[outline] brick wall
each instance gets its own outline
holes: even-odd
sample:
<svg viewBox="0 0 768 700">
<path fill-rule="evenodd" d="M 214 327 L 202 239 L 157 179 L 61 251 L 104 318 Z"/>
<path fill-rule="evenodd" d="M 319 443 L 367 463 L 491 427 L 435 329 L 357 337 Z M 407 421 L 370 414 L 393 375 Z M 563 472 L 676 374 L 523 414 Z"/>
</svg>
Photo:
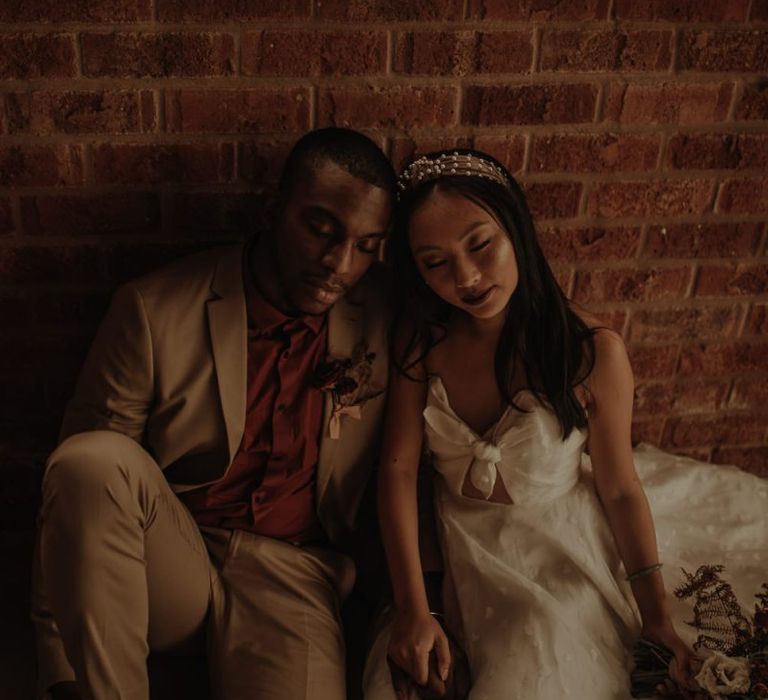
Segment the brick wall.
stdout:
<svg viewBox="0 0 768 700">
<path fill-rule="evenodd" d="M 544 244 L 567 291 L 625 334 L 637 375 L 636 437 L 676 451 L 768 474 L 768 313 L 766 241 L 768 214 L 768 0 L 393 0 L 295 0 L 281 3 L 264 0 L 5 0 L 0 5 L 0 312 L 1 458 L 12 476 L 4 488 L 2 520 L 7 524 L 29 519 L 26 494 L 35 489 L 40 462 L 53 443 L 61 411 L 97 322 L 116 284 L 190 250 L 243 237 L 267 224 L 277 170 L 289 144 L 309 127 L 346 124 L 374 135 L 399 165 L 416 150 L 456 144 L 484 148 L 508 164 L 526 186 Z"/>
</svg>

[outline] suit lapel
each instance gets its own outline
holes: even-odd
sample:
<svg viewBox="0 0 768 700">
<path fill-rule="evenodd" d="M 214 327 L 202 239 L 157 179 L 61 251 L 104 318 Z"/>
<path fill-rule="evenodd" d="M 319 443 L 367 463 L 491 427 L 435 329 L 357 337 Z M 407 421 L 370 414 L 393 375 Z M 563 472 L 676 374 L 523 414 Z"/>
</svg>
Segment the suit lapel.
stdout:
<svg viewBox="0 0 768 700">
<path fill-rule="evenodd" d="M 247 371 L 246 363 L 247 353 L 247 323 L 243 281 L 243 246 L 239 245 L 227 249 L 218 262 L 211 287 L 214 297 L 207 302 L 208 321 L 221 406 L 226 429 L 230 464 L 237 450 L 244 431 L 246 403 Z"/>
<path fill-rule="evenodd" d="M 329 311 L 328 324 L 327 357 L 337 359 L 351 357 L 356 346 L 363 341 L 363 306 L 343 296 Z M 321 502 L 333 470 L 335 456 L 343 437 L 344 422 L 342 419 L 342 432 L 338 439 L 330 439 L 329 434 L 329 424 L 334 404 L 329 391 L 325 398 L 323 425 L 318 462 L 317 493 L 317 503 Z"/>
</svg>

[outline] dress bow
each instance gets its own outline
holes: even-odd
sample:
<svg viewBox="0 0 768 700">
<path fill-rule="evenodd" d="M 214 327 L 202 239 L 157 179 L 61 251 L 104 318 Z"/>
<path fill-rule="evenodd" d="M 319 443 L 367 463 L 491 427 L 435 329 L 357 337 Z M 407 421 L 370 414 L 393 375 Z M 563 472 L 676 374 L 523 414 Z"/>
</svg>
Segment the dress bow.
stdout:
<svg viewBox="0 0 768 700">
<path fill-rule="evenodd" d="M 470 470 L 470 479 L 473 486 L 480 492 L 486 500 L 492 495 L 497 477 L 497 465 L 501 458 L 501 450 L 499 446 L 491 442 L 483 440 L 476 440 L 472 446 L 474 457 Z"/>
</svg>

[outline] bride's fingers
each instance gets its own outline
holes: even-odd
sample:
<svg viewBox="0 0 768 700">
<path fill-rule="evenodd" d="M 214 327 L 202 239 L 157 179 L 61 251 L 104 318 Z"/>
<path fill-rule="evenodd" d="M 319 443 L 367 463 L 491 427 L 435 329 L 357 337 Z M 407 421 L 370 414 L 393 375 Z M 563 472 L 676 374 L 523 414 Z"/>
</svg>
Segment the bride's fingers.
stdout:
<svg viewBox="0 0 768 700">
<path fill-rule="evenodd" d="M 415 649 L 411 659 L 411 671 L 413 679 L 420 685 L 424 685 L 427 683 L 429 670 L 429 649 Z"/>
<path fill-rule="evenodd" d="M 436 655 L 438 670 L 441 680 L 445 681 L 449 673 L 451 661 L 449 642 L 444 633 L 436 634 L 434 651 Z"/>
</svg>

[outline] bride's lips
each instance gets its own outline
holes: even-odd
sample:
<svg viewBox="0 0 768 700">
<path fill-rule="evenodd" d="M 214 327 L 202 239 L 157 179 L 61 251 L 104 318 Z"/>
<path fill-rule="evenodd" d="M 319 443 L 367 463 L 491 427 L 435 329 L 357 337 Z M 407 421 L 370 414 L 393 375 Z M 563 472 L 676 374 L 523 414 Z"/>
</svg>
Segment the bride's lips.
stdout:
<svg viewBox="0 0 768 700">
<path fill-rule="evenodd" d="M 481 293 L 462 296 L 461 298 L 463 303 L 473 306 L 478 306 L 488 300 L 496 288 L 495 284 Z"/>
</svg>

